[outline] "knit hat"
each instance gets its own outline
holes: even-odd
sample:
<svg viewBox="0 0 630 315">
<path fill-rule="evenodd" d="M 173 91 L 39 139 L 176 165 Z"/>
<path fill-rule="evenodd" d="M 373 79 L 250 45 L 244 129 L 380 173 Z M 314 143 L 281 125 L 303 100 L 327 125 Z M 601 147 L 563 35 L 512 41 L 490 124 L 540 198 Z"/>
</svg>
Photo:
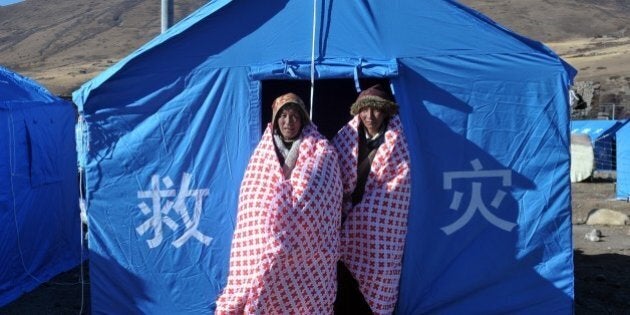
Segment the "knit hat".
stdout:
<svg viewBox="0 0 630 315">
<path fill-rule="evenodd" d="M 392 95 L 388 92 L 379 83 L 361 92 L 356 101 L 352 104 L 350 113 L 354 116 L 358 114 L 363 109 L 367 107 L 371 107 L 379 110 L 385 113 L 390 117 L 398 113 L 398 105 L 394 101 Z"/>
<path fill-rule="evenodd" d="M 294 93 L 289 93 L 282 95 L 275 99 L 272 105 L 272 122 L 275 127 L 276 121 L 276 117 L 280 110 L 287 105 L 292 104 L 297 108 L 300 113 L 302 117 L 302 125 L 306 125 L 310 120 L 309 115 L 305 108 L 305 105 L 303 101 L 299 96 Z"/>
</svg>

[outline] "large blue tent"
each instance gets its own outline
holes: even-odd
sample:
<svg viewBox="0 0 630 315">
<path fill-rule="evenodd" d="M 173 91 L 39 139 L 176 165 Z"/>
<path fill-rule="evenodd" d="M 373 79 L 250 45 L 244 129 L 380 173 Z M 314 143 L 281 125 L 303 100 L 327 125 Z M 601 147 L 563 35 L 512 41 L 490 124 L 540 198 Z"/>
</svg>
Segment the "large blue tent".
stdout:
<svg viewBox="0 0 630 315">
<path fill-rule="evenodd" d="M 73 97 L 85 119 L 89 148 L 86 153 L 92 310 L 97 313 L 212 313 L 216 297 L 226 282 L 231 238 L 235 223 L 238 189 L 246 165 L 268 119 L 270 100 L 286 87 L 297 89 L 307 101 L 311 75 L 315 78 L 313 120 L 328 137 L 345 121 L 357 85 L 365 89 L 367 80 L 387 81 L 398 102 L 412 160 L 412 197 L 397 314 L 572 313 L 574 293 L 570 209 L 568 88 L 576 72 L 542 44 L 518 35 L 471 9 L 448 0 L 344 1 L 323 0 L 312 3 L 294 0 L 247 1 L 214 0 L 75 91 Z"/>
<path fill-rule="evenodd" d="M 76 111 L 72 104 L 53 95 L 35 82 L 0 66 L 0 306 L 5 305 L 60 273 L 78 265 L 81 251 L 81 230 L 79 216 L 77 164 L 74 133 Z"/>
</svg>

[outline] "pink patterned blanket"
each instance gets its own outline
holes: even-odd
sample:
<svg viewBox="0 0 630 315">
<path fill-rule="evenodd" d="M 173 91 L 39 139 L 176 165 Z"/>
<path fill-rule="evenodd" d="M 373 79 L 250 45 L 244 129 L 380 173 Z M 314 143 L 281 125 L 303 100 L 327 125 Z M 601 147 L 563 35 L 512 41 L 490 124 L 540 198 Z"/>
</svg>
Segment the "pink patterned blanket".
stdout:
<svg viewBox="0 0 630 315">
<path fill-rule="evenodd" d="M 365 187 L 365 192 L 361 201 L 353 207 L 350 196 L 355 188 L 357 180 L 358 136 L 359 117 L 355 116 L 349 123 L 340 130 L 332 141 L 338 152 L 342 178 L 344 195 L 343 211 L 346 218 L 342 226 L 340 249 L 341 259 L 357 281 L 366 300 L 375 314 L 389 314 L 393 313 L 397 300 L 402 258 L 407 228 L 407 216 L 410 198 L 410 160 L 406 142 L 399 117 L 395 116 L 390 119 L 383 144 L 377 149 Z"/>
<path fill-rule="evenodd" d="M 336 292 L 336 263 L 339 258 L 338 249 L 342 187 L 336 153 L 331 145 L 310 124 L 304 127 L 297 161 L 289 179 L 285 180 L 273 145 L 271 124 L 268 126 L 248 165 L 241 186 L 236 229 L 233 237 L 227 286 L 217 301 L 216 314 L 331 314 Z"/>
</svg>

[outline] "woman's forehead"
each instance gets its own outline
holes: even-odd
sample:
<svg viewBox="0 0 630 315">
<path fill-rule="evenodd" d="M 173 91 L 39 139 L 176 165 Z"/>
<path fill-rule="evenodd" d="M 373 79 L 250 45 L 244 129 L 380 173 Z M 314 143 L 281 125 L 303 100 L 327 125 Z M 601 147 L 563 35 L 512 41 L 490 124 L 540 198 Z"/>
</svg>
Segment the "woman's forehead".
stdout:
<svg viewBox="0 0 630 315">
<path fill-rule="evenodd" d="M 296 105 L 290 104 L 285 106 L 281 109 L 280 114 L 285 114 L 283 113 L 290 114 L 295 114 L 300 115 L 300 111 L 296 108 Z"/>
<path fill-rule="evenodd" d="M 376 111 L 379 112 L 383 112 L 383 110 L 379 108 L 371 106 L 367 106 L 363 108 L 359 111 L 362 112 L 366 112 L 370 110 Z"/>
</svg>

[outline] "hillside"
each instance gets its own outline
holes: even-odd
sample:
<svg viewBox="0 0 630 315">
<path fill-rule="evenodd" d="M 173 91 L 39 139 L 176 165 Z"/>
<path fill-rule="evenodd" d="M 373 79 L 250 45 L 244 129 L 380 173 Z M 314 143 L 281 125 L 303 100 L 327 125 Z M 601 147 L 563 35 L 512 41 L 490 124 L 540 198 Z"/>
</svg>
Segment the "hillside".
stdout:
<svg viewBox="0 0 630 315">
<path fill-rule="evenodd" d="M 160 1 L 152 0 L 115 0 L 107 1 L 85 0 L 26 0 L 24 2 L 0 8 L 0 63 L 16 71 L 33 78 L 45 85 L 54 93 L 68 95 L 80 85 L 159 34 L 160 30 Z M 178 21 L 207 2 L 203 0 L 175 0 L 174 20 Z"/>
<path fill-rule="evenodd" d="M 578 71 L 575 81 L 579 87 L 578 91 L 588 96 L 589 107 L 586 112 L 572 114 L 577 118 L 595 118 L 601 113 L 606 114 L 602 117 L 612 117 L 612 109 L 609 104 L 615 104 L 616 118 L 630 117 L 630 23 L 630 1 L 624 0 L 462 0 L 461 2 L 483 13 L 499 23 L 518 33 L 542 42 L 551 48 Z"/>
<path fill-rule="evenodd" d="M 156 36 L 160 29 L 160 0 L 116 0 L 106 1 L 84 0 L 27 0 L 21 3 L 0 8 L 0 64 L 38 80 L 56 94 L 68 95 L 79 86 Z M 630 112 L 630 31 L 627 25 L 630 18 L 630 1 L 624 0 L 462 0 L 461 2 L 485 14 L 504 26 L 530 38 L 544 42 L 578 70 L 577 81 L 588 81 L 597 89 L 594 101 L 626 103 Z M 175 5 L 175 21 L 179 20 L 208 1 L 202 0 L 176 0 Z"/>
<path fill-rule="evenodd" d="M 460 2 L 483 13 L 499 23 L 521 34 L 536 40 L 548 43 L 562 42 L 582 38 L 593 38 L 606 36 L 615 37 L 623 37 L 630 36 L 630 30 L 628 24 L 628 17 L 630 17 L 630 2 L 626 0 L 461 0 Z"/>
</svg>

